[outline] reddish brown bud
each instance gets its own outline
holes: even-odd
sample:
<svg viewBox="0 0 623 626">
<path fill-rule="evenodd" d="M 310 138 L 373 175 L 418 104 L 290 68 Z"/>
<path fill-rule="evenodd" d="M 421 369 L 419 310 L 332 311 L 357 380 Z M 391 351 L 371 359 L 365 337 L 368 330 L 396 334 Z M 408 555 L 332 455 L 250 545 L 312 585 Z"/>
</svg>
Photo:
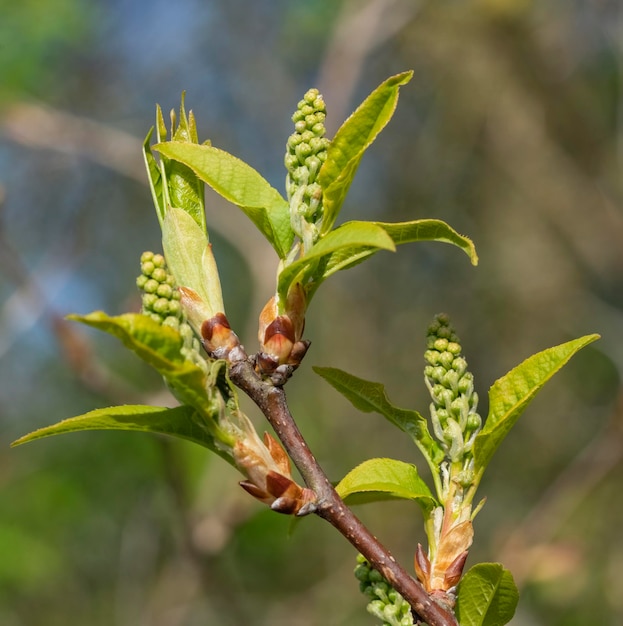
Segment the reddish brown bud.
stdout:
<svg viewBox="0 0 623 626">
<path fill-rule="evenodd" d="M 261 350 L 258 356 L 258 368 L 262 374 L 271 374 L 279 365 L 289 365 L 298 367 L 310 343 L 301 340 L 305 322 L 306 300 L 304 290 L 300 284 L 296 283 L 290 289 L 284 306 L 279 307 L 274 296 L 269 300 L 260 314 L 258 333 Z"/>
<path fill-rule="evenodd" d="M 445 589 L 449 589 L 457 585 L 462 575 L 463 569 L 468 556 L 468 551 L 466 550 L 457 557 L 448 568 L 445 573 L 444 582 Z"/>
<path fill-rule="evenodd" d="M 277 441 L 267 432 L 264 436 L 264 446 L 254 432 L 253 435 L 244 440 L 238 441 L 233 450 L 235 463 L 248 479 L 239 483 L 250 494 L 262 502 L 268 504 L 275 511 L 288 514 L 305 515 L 315 510 L 316 495 L 314 491 L 300 486 L 290 476 L 290 461 L 285 451 Z"/>
<path fill-rule="evenodd" d="M 269 493 L 277 499 L 285 495 L 283 494 L 297 496 L 297 488 L 300 492 L 300 487 L 291 479 L 272 470 L 266 474 L 266 488 Z"/>
<path fill-rule="evenodd" d="M 418 543 L 414 561 L 415 572 L 419 581 L 423 584 L 428 592 L 430 589 L 430 572 L 431 566 L 429 558 L 424 552 L 422 545 Z"/>
<path fill-rule="evenodd" d="M 208 353 L 215 358 L 222 358 L 229 359 L 233 350 L 241 349 L 240 342 L 235 332 L 231 330 L 231 327 L 224 313 L 220 312 L 211 318 L 204 321 L 201 325 L 200 331 L 203 345 Z"/>
<path fill-rule="evenodd" d="M 281 473 L 287 476 L 289 476 L 291 472 L 290 460 L 282 446 L 267 432 L 265 431 L 263 439 L 266 446 L 271 456 L 277 465 Z"/>
<path fill-rule="evenodd" d="M 267 503 L 272 502 L 273 498 L 259 487 L 250 481 L 245 480 L 238 482 L 240 486 L 251 495 L 262 502 Z"/>
<path fill-rule="evenodd" d="M 262 343 L 262 350 L 266 353 L 274 358 L 279 364 L 283 364 L 289 361 L 294 343 L 294 334 L 292 324 L 288 317 L 284 316 L 277 316 L 268 326 L 264 334 L 264 339 Z"/>
</svg>

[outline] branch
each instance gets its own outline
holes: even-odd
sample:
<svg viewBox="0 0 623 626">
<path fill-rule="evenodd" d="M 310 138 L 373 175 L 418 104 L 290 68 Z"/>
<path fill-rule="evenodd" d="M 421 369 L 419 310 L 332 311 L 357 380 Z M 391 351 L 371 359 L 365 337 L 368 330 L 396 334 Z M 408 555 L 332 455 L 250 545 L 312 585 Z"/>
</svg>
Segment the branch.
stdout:
<svg viewBox="0 0 623 626">
<path fill-rule="evenodd" d="M 452 612 L 431 598 L 420 583 L 398 564 L 393 556 L 371 533 L 343 502 L 308 447 L 289 410 L 283 389 L 263 380 L 258 376 L 249 360 L 239 360 L 230 365 L 230 377 L 232 382 L 248 395 L 262 411 L 277 434 L 308 487 L 314 490 L 318 497 L 316 514 L 333 525 L 410 604 L 414 611 L 430 626 L 459 626 Z"/>
</svg>

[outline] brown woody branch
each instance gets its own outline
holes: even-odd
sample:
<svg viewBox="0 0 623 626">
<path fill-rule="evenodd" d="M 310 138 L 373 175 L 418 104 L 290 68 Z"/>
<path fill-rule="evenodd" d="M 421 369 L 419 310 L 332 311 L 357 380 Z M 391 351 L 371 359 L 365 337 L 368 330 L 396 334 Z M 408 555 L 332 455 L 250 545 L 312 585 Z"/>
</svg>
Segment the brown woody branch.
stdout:
<svg viewBox="0 0 623 626">
<path fill-rule="evenodd" d="M 271 382 L 264 381 L 258 376 L 249 360 L 239 360 L 230 365 L 230 379 L 257 404 L 275 431 L 307 485 L 318 496 L 316 514 L 330 523 L 361 553 L 410 604 L 419 617 L 431 626 L 459 626 L 452 612 L 430 597 L 421 584 L 406 571 L 342 501 L 307 445 L 290 412 L 283 388 L 274 386 Z"/>
</svg>

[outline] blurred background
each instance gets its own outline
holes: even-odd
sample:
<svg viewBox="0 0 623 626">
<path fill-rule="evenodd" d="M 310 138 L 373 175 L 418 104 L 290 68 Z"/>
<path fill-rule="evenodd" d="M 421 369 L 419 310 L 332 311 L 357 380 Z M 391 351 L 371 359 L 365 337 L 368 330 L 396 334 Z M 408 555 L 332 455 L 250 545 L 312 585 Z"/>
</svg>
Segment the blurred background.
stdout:
<svg viewBox="0 0 623 626">
<path fill-rule="evenodd" d="M 160 250 L 160 235 L 139 150 L 159 102 L 165 110 L 178 106 L 182 90 L 197 117 L 201 137 L 249 162 L 282 191 L 283 156 L 295 105 L 309 87 L 318 86 L 327 101 L 329 136 L 368 93 L 391 74 L 414 68 L 414 80 L 402 89 L 396 116 L 364 158 L 341 218 L 398 221 L 428 217 L 443 219 L 476 242 L 481 264 L 475 269 L 458 249 L 430 242 L 383 254 L 328 281 L 315 298 L 306 324 L 311 351 L 288 387 L 292 409 L 319 460 L 334 481 L 367 457 L 388 456 L 423 465 L 410 441 L 378 416 L 360 414 L 311 372 L 311 364 L 340 367 L 361 377 L 384 382 L 394 403 L 426 412 L 429 402 L 422 375 L 426 328 L 435 312 L 446 311 L 454 321 L 479 389 L 484 415 L 490 384 L 533 352 L 594 331 L 603 339 L 578 355 L 538 396 L 494 459 L 480 493 L 489 500 L 475 522 L 476 540 L 468 563 L 499 560 L 511 569 L 522 592 L 514 626 L 620 625 L 623 621 L 623 498 L 621 371 L 623 363 L 623 6 L 616 0 L 363 0 L 257 1 L 0 0 L 0 623 L 4 626 L 239 626 L 350 626 L 373 623 L 353 576 L 355 552 L 334 530 L 318 519 L 304 519 L 293 531 L 289 519 L 269 512 L 237 487 L 238 474 L 201 448 L 144 434 L 79 433 L 9 450 L 9 442 L 28 431 L 98 407 L 126 402 L 171 403 L 158 377 L 113 339 L 63 321 L 65 313 L 105 309 L 110 315 L 139 309 L 134 282 L 142 250 Z M 258 311 L 271 294 L 276 266 L 273 252 L 237 209 L 208 192 L 208 222 L 221 273 L 229 318 L 252 352 Z M 409 570 L 417 542 L 424 540 L 419 511 L 413 503 L 385 503 L 357 511 Z M 248 408 L 259 429 L 264 427 L 257 411 Z"/>
</svg>

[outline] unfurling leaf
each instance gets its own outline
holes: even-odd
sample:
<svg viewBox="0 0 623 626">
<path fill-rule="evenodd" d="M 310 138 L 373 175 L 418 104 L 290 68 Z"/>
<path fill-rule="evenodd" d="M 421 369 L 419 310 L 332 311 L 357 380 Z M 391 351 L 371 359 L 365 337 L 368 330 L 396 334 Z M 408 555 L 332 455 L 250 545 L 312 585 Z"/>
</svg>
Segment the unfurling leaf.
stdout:
<svg viewBox="0 0 623 626">
<path fill-rule="evenodd" d="M 162 228 L 162 239 L 164 253 L 168 267 L 174 278 L 177 286 L 191 289 L 197 295 L 199 300 L 205 307 L 205 319 L 209 319 L 218 313 L 224 312 L 224 308 L 220 280 L 213 253 L 206 234 L 188 213 L 175 207 L 170 207 L 165 217 Z"/>
</svg>

